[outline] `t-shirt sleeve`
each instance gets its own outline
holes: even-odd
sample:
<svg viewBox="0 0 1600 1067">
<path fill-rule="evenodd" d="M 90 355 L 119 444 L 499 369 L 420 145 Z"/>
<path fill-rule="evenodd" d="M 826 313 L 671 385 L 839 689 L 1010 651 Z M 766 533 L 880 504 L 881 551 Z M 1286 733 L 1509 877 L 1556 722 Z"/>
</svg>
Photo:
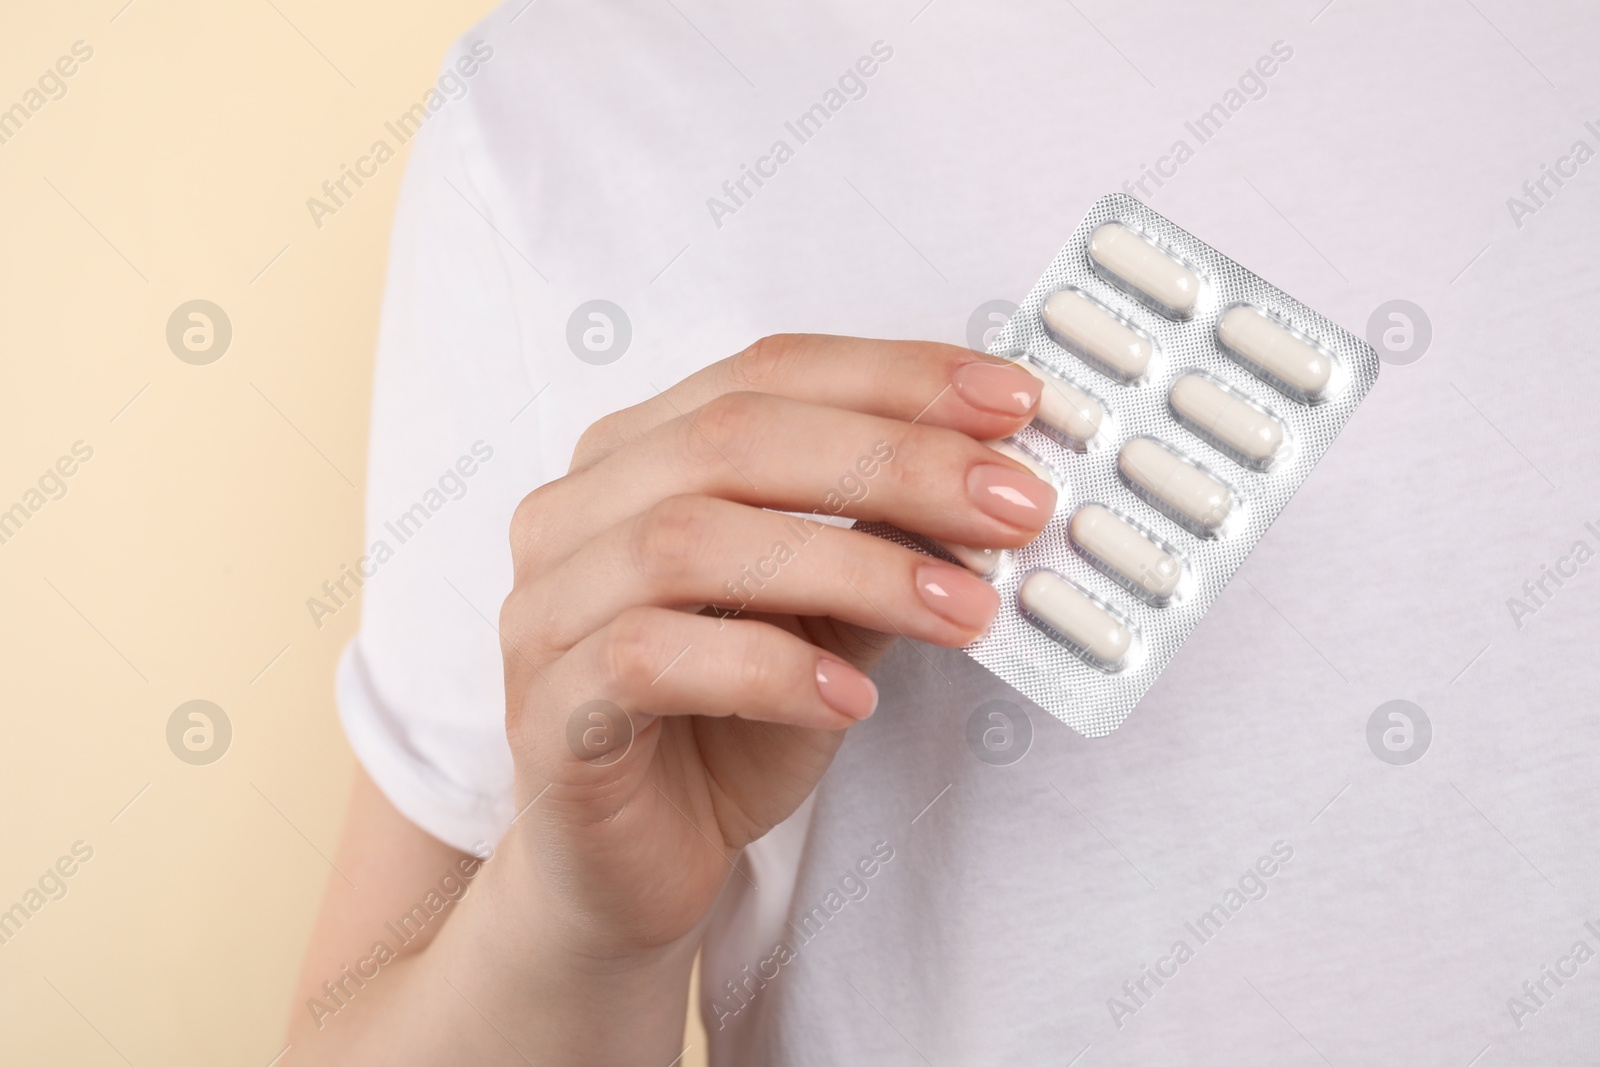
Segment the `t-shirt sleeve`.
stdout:
<svg viewBox="0 0 1600 1067">
<path fill-rule="evenodd" d="M 512 815 L 512 762 L 504 730 L 503 676 L 496 620 L 513 578 L 507 531 L 515 505 L 527 492 L 553 475 L 541 455 L 536 363 L 522 351 L 516 294 L 526 269 L 497 245 L 503 241 L 482 189 L 482 164 L 466 147 L 474 142 L 471 103 L 460 101 L 429 118 L 413 142 L 393 229 L 374 376 L 363 555 L 348 569 L 359 576 L 360 628 L 341 658 L 336 682 L 340 718 L 358 760 L 397 809 L 428 833 L 462 850 L 499 839 Z"/>
</svg>

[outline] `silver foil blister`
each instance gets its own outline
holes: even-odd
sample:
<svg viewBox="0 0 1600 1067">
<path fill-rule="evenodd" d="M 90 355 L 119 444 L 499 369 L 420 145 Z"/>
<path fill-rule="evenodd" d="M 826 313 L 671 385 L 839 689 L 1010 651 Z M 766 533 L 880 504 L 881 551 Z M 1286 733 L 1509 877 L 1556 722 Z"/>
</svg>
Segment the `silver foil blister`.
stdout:
<svg viewBox="0 0 1600 1067">
<path fill-rule="evenodd" d="M 1013 438 L 1057 471 L 1061 490 L 1056 513 L 1037 541 L 1010 552 L 991 580 L 1001 595 L 1000 613 L 987 633 L 967 648 L 968 655 L 1085 737 L 1106 736 L 1126 719 L 1340 431 L 1378 377 L 1379 358 L 1365 342 L 1130 197 L 1114 193 L 1098 200 L 990 347 L 990 354 L 1030 360 L 1103 401 L 1111 416 L 1099 438 L 1079 452 L 1032 424 Z M 1201 466 L 1233 488 L 1244 505 L 1214 537 L 1201 536 L 1134 490 L 1118 470 L 1119 449 L 1135 437 L 1151 437 Z M 1189 571 L 1178 593 L 1157 604 L 1110 576 L 1069 540 L 1068 525 L 1077 509 L 1092 502 L 1108 507 L 1181 555 Z M 1055 571 L 1135 628 L 1138 648 L 1121 670 L 1106 670 L 1020 610 L 1017 594 L 1024 577 L 1039 569 Z M 1168 391 L 1178 377 L 1197 371 L 1275 416 L 1287 427 L 1289 442 L 1265 472 L 1214 445 L 1175 416 Z M 1126 384 L 1057 344 L 1041 319 L 1045 299 L 1064 287 L 1076 287 L 1155 341 L 1159 351 L 1141 382 Z M 1251 371 L 1218 342 L 1220 316 L 1236 304 L 1251 304 L 1335 359 L 1328 397 L 1309 404 L 1281 382 Z M 1194 269 L 1204 281 L 1191 315 L 1177 319 L 1103 276 L 1087 254 L 1091 234 L 1107 222 L 1121 222 Z"/>
</svg>

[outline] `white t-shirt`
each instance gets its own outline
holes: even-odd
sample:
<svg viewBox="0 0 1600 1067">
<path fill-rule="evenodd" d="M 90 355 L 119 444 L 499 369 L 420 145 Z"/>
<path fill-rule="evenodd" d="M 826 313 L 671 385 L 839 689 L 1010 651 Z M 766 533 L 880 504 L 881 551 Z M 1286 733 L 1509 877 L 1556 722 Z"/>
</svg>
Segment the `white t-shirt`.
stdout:
<svg viewBox="0 0 1600 1067">
<path fill-rule="evenodd" d="M 965 740 L 973 710 L 990 699 L 1026 703 L 959 652 L 900 643 L 876 673 L 883 705 L 850 735 L 806 808 L 748 851 L 720 904 L 705 947 L 702 995 L 714 1064 L 1578 1063 L 1600 1051 L 1600 656 L 1600 481 L 1596 291 L 1600 284 L 1600 115 L 1578 104 L 1600 98 L 1600 16 L 1588 6 L 1256 4 L 1210 11 L 1193 5 L 725 2 L 511 2 L 462 39 L 493 50 L 427 120 L 410 163 L 395 229 L 374 396 L 367 564 L 362 626 L 339 671 L 339 707 L 356 754 L 401 812 L 459 848 L 499 837 L 513 813 L 496 616 L 512 580 L 506 529 L 516 501 L 565 469 L 582 428 L 770 332 L 802 331 L 966 341 L 974 308 L 1023 295 L 1097 195 L 1128 187 L 1185 228 L 1359 333 L 1386 300 L 1414 300 L 1431 318 L 1431 347 L 1418 363 L 1394 365 L 1132 717 L 1112 737 L 1087 741 L 1030 705 L 1031 748 L 1010 766 L 980 762 Z M 632 338 L 614 363 L 595 354 L 568 332 L 575 309 L 598 298 L 624 308 Z M 1393 699 L 1414 701 L 1413 764 L 1392 766 L 1367 739 L 1374 710 Z"/>
</svg>

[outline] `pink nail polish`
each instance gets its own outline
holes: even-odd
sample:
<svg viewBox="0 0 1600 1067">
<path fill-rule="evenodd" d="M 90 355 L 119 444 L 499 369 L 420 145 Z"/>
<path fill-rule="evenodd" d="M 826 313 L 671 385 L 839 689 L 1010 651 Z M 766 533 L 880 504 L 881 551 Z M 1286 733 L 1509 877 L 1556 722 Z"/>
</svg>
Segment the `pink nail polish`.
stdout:
<svg viewBox="0 0 1600 1067">
<path fill-rule="evenodd" d="M 1042 529 L 1054 512 L 1057 498 L 1056 490 L 1049 484 L 1029 474 L 992 464 L 983 464 L 970 469 L 967 480 L 968 490 L 976 506 L 985 513 L 1003 522 L 1028 529 Z"/>
<path fill-rule="evenodd" d="M 918 593 L 930 609 L 946 620 L 964 629 L 980 632 L 988 627 L 998 608 L 999 596 L 989 584 L 963 570 L 943 564 L 927 564 L 919 567 L 914 575 Z"/>
<path fill-rule="evenodd" d="M 1026 372 L 1007 365 L 972 362 L 961 366 L 951 378 L 958 394 L 970 404 L 983 410 L 1009 416 L 1019 416 L 1032 410 L 1039 399 L 1043 386 L 1039 380 Z"/>
<path fill-rule="evenodd" d="M 871 679 L 858 670 L 837 660 L 825 656 L 819 658 L 816 668 L 817 687 L 825 703 L 836 711 L 853 719 L 861 720 L 870 716 L 878 704 L 878 691 Z"/>
</svg>

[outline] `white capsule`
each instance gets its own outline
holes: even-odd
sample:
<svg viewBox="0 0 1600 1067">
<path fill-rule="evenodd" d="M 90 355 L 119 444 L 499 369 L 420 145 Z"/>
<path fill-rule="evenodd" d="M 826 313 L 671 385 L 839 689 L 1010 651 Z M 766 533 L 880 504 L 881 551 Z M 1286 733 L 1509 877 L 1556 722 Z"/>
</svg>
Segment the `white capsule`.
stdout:
<svg viewBox="0 0 1600 1067">
<path fill-rule="evenodd" d="M 1330 356 L 1320 348 L 1301 338 L 1257 308 L 1249 305 L 1239 305 L 1227 310 L 1217 325 L 1217 338 L 1224 350 L 1239 363 L 1280 391 L 1297 399 L 1313 403 L 1326 397 L 1333 379 L 1334 365 Z"/>
<path fill-rule="evenodd" d="M 1138 491 L 1153 503 L 1164 506 L 1174 518 L 1201 535 L 1213 534 L 1223 525 L 1235 507 L 1234 495 L 1226 485 L 1209 473 L 1151 438 L 1141 437 L 1129 440 L 1120 451 L 1118 462 L 1120 471 Z"/>
<path fill-rule="evenodd" d="M 991 578 L 998 572 L 1003 555 L 1003 549 L 974 548 L 943 541 L 936 542 L 956 560 L 975 574 L 986 579 Z"/>
<path fill-rule="evenodd" d="M 1044 303 L 1041 314 L 1046 329 L 1057 343 L 1125 384 L 1140 380 L 1149 368 L 1155 349 L 1148 338 L 1128 326 L 1100 304 L 1079 290 L 1067 288 L 1053 293 Z"/>
<path fill-rule="evenodd" d="M 1071 541 L 1098 565 L 1116 572 L 1111 576 L 1124 578 L 1138 594 L 1158 605 L 1168 603 L 1176 591 L 1184 575 L 1184 568 L 1178 558 L 1122 517 L 1102 505 L 1091 503 L 1080 507 L 1069 522 L 1068 533 Z"/>
<path fill-rule="evenodd" d="M 1095 665 L 1109 671 L 1116 671 L 1126 664 L 1134 644 L 1134 635 L 1131 629 L 1071 582 L 1052 571 L 1038 570 L 1028 575 L 1019 588 L 1018 601 L 1023 611 L 1081 653 Z"/>
<path fill-rule="evenodd" d="M 1031 452 L 1006 439 L 998 439 L 984 442 L 987 446 L 1000 454 L 1021 464 L 1030 470 L 1037 478 L 1055 486 L 1057 481 L 1055 471 Z"/>
<path fill-rule="evenodd" d="M 1206 376 L 1192 373 L 1178 378 L 1170 388 L 1169 399 L 1176 416 L 1202 437 L 1223 450 L 1233 453 L 1255 469 L 1265 470 L 1277 459 L 1286 439 L 1285 427 L 1276 417 L 1252 404 L 1238 394 L 1224 388 Z"/>
<path fill-rule="evenodd" d="M 1106 411 L 1099 401 L 1074 385 L 1048 372 L 1026 359 L 1018 359 L 1016 365 L 1038 378 L 1044 385 L 1035 421 L 1053 436 L 1080 451 L 1099 434 L 1106 420 Z"/>
<path fill-rule="evenodd" d="M 1090 237 L 1088 253 L 1092 261 L 1120 286 L 1156 309 L 1173 318 L 1186 319 L 1193 315 L 1201 288 L 1200 277 L 1181 261 L 1123 223 L 1111 222 L 1098 227 Z"/>
</svg>

